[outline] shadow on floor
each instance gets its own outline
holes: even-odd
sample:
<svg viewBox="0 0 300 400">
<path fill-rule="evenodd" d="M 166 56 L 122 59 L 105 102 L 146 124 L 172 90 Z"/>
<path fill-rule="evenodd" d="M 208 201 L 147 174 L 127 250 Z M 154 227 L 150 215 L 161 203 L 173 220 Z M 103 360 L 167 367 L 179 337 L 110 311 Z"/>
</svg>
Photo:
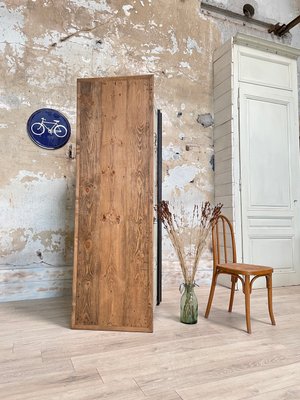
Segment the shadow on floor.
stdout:
<svg viewBox="0 0 300 400">
<path fill-rule="evenodd" d="M 62 297 L 58 297 L 41 299 L 28 300 L 24 300 L 12 302 L 9 303 L 12 308 L 11 317 L 14 320 L 24 320 L 28 319 L 34 322 L 37 321 L 43 322 L 44 320 L 53 325 L 68 328 L 70 328 L 71 321 L 72 299 L 70 296 L 66 296 Z"/>
</svg>

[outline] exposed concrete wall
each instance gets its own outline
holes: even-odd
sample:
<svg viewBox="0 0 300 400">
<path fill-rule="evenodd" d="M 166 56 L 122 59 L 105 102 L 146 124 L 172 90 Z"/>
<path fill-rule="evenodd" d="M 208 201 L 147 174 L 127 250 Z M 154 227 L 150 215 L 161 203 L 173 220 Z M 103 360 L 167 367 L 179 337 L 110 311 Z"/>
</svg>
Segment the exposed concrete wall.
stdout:
<svg viewBox="0 0 300 400">
<path fill-rule="evenodd" d="M 26 132 L 26 122 L 31 113 L 39 108 L 50 107 L 63 112 L 71 123 L 73 132 L 69 143 L 74 145 L 76 138 L 76 79 L 81 77 L 142 74 L 155 74 L 155 105 L 163 111 L 164 198 L 189 205 L 213 198 L 212 141 L 212 52 L 226 39 L 239 30 L 273 40 L 270 35 L 259 29 L 203 14 L 198 0 L 132 0 L 128 1 L 90 0 L 0 0 L 0 131 L 1 135 L 0 220 L 0 300 L 31 298 L 58 295 L 70 290 L 72 268 L 75 161 L 68 158 L 68 146 L 54 151 L 43 150 L 32 143 Z M 261 1 L 256 2 L 260 18 L 286 22 L 296 16 L 299 8 L 295 1 Z M 169 242 L 164 238 L 164 285 L 179 283 L 181 279 L 176 256 Z M 211 258 L 209 248 L 202 262 L 198 278 L 199 283 L 207 283 L 210 276 Z M 218 1 L 229 8 L 242 6 L 241 1 Z M 299 45 L 299 36 L 293 35 L 285 39 Z M 188 152 L 185 145 L 192 145 Z"/>
</svg>

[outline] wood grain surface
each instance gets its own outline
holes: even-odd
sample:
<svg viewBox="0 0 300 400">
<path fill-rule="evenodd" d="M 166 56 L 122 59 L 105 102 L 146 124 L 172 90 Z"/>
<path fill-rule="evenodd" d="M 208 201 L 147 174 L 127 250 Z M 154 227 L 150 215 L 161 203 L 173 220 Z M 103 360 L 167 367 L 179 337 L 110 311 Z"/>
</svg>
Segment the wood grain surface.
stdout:
<svg viewBox="0 0 300 400">
<path fill-rule="evenodd" d="M 77 159 L 77 178 L 75 232 L 75 254 L 73 282 L 73 303 L 72 328 L 139 331 L 152 331 L 152 301 L 153 257 L 152 253 L 153 195 L 153 76 L 139 76 L 135 77 L 83 79 L 78 80 Z"/>
</svg>

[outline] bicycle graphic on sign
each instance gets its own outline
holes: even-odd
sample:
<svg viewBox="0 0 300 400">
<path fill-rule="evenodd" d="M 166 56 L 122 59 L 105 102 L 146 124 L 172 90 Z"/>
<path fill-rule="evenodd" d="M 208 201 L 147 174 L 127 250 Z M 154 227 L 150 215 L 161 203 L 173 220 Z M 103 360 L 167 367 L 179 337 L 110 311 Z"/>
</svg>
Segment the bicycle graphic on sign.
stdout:
<svg viewBox="0 0 300 400">
<path fill-rule="evenodd" d="M 64 138 L 67 134 L 67 128 L 63 125 L 59 124 L 60 120 L 53 120 L 53 122 L 49 121 L 46 121 L 46 119 L 42 117 L 40 122 L 36 122 L 32 124 L 30 128 L 32 133 L 37 136 L 41 136 L 42 135 L 47 131 L 50 135 L 54 134 L 55 135 L 59 138 Z"/>
</svg>

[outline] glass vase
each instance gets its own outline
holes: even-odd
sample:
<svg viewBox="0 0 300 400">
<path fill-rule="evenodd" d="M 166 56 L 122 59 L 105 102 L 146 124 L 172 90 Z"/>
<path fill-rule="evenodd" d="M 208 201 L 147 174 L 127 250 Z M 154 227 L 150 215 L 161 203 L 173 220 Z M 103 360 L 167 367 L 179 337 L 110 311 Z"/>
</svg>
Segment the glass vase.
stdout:
<svg viewBox="0 0 300 400">
<path fill-rule="evenodd" d="M 180 305 L 180 322 L 187 324 L 196 324 L 198 319 L 198 301 L 195 292 L 194 293 L 195 284 L 183 284 L 184 290 L 181 298 Z"/>
</svg>

